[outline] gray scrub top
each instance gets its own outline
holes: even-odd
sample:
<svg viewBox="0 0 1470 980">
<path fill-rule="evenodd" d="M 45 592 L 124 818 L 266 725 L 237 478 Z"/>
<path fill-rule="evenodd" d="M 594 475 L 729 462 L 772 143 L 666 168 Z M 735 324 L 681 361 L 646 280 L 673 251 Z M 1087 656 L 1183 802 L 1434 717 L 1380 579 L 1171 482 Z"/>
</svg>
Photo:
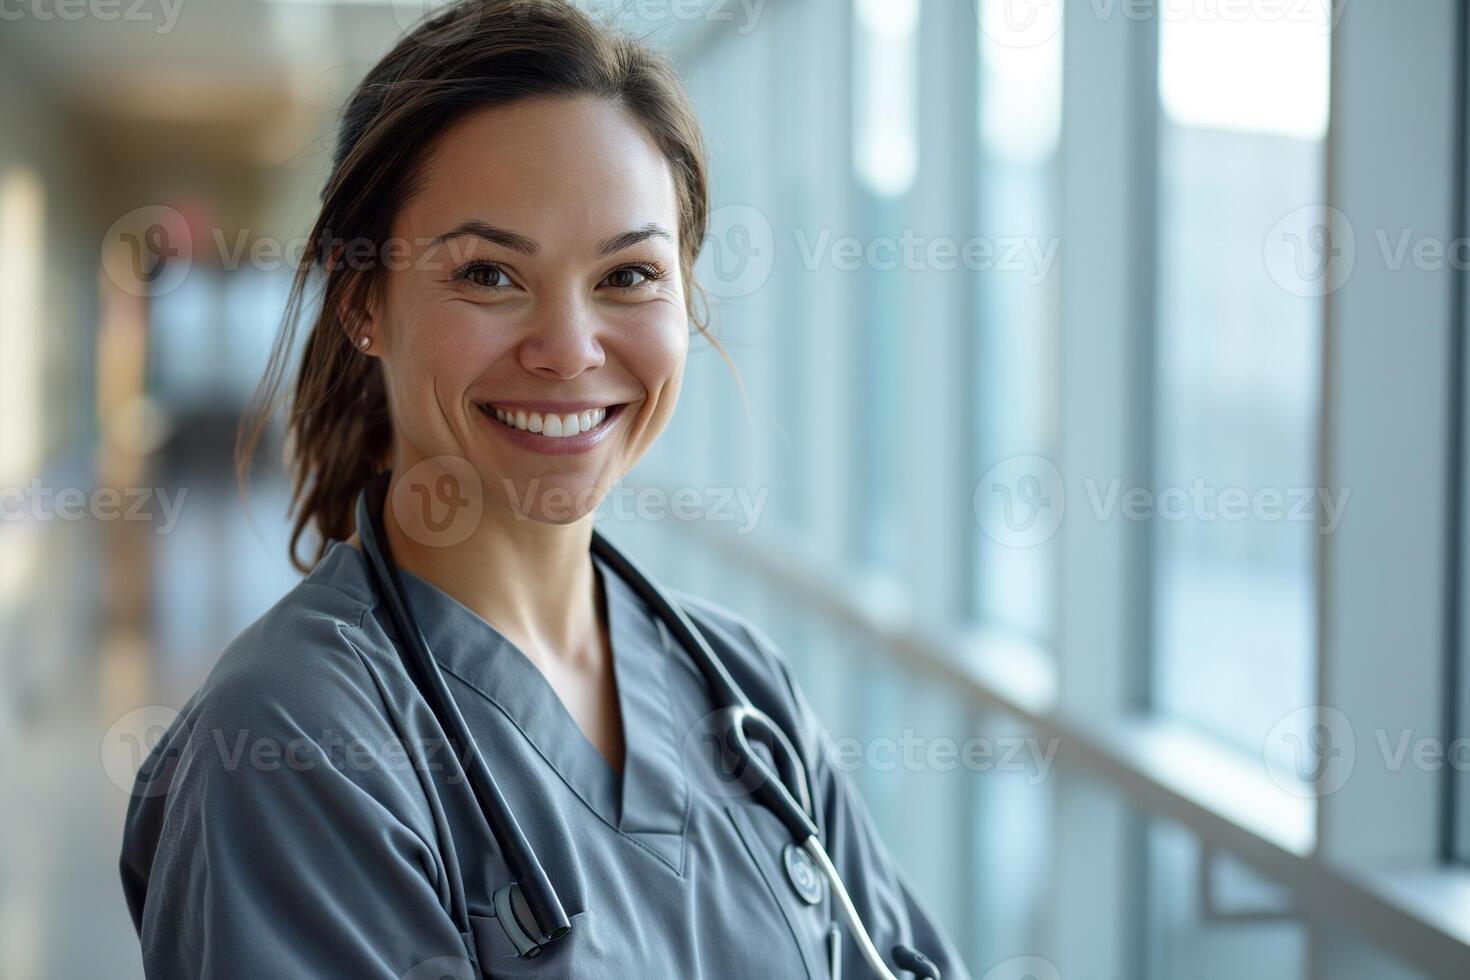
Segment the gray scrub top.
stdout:
<svg viewBox="0 0 1470 980">
<path fill-rule="evenodd" d="M 718 744 L 704 739 L 700 721 L 717 707 L 696 665 L 622 578 L 593 556 L 606 603 L 626 757 L 620 775 L 592 745 L 535 664 L 483 619 L 424 579 L 403 570 L 404 589 L 464 719 L 572 921 L 571 933 L 523 960 L 495 915 L 492 894 L 512 878 L 439 725 L 400 662 L 388 616 L 377 605 L 365 556 L 348 543 L 333 539 L 315 570 L 235 640 L 144 762 L 131 795 L 119 867 L 148 977 L 544 978 L 830 978 L 829 929 L 840 913 L 811 865 L 785 853 L 791 836 L 777 818 L 720 770 Z M 809 771 L 823 840 L 884 958 L 899 941 L 933 958 L 947 980 L 969 980 L 964 965 L 883 845 L 847 774 L 831 765 L 821 727 L 781 653 L 759 627 L 715 603 L 670 589 L 747 695 L 792 737 Z M 871 977 L 843 921 L 838 977 Z M 468 909 L 470 929 L 461 933 L 453 911 Z"/>
</svg>

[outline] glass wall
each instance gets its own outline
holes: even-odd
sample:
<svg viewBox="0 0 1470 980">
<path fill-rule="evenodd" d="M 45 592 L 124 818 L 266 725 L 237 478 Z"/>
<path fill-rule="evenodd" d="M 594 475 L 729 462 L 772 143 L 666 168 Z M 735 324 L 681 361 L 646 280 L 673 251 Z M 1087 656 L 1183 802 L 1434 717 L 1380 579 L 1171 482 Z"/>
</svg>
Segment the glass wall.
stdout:
<svg viewBox="0 0 1470 980">
<path fill-rule="evenodd" d="M 1256 753 L 1277 721 L 1314 699 L 1316 517 L 1321 509 L 1318 470 L 1324 287 L 1312 267 L 1331 232 L 1317 217 L 1324 195 L 1330 36 L 1323 16 L 1225 17 L 1211 6 L 1167 5 L 1159 18 L 1158 227 L 1153 492 L 1155 705 Z"/>
<path fill-rule="evenodd" d="M 1058 446 L 1057 415 L 1060 298 L 1057 153 L 1062 119 L 1062 5 L 1039 5 L 1033 20 L 1016 22 L 1009 0 L 984 0 L 977 6 L 979 167 L 978 229 L 994 260 L 977 275 L 975 383 L 978 479 L 1012 458 L 1032 456 L 1055 459 Z M 1012 630 L 1041 643 L 1053 640 L 1056 539 L 1004 534 L 981 537 L 976 552 L 976 614 L 983 623 Z M 980 487 L 975 506 L 995 512 L 981 522 L 983 528 L 1010 528 L 1004 509 L 1025 503 L 1009 499 L 1008 491 L 1025 494 L 1026 487 Z"/>
<path fill-rule="evenodd" d="M 905 409 L 909 395 L 904 386 L 904 363 L 912 354 L 905 345 L 909 280 L 901 263 L 893 263 L 870 246 L 860 281 L 851 284 L 858 292 L 853 412 L 854 541 L 859 558 L 898 571 L 902 563 L 903 497 L 899 466 L 904 425 L 913 424 Z M 859 241 L 902 240 L 906 221 L 906 200 L 918 172 L 918 36 L 921 0 L 860 0 L 854 5 L 852 69 L 855 220 Z"/>
</svg>

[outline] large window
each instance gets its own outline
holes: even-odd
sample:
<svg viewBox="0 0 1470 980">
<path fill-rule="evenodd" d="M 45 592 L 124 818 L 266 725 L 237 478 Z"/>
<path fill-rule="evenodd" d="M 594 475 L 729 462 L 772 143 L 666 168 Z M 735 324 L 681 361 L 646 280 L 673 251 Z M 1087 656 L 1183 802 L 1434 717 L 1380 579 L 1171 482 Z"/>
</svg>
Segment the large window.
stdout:
<svg viewBox="0 0 1470 980">
<path fill-rule="evenodd" d="M 1054 459 L 1057 446 L 1057 348 L 1060 289 L 1057 219 L 1057 153 L 1061 122 L 1062 25 L 1060 4 L 1042 5 L 1033 19 L 1018 23 L 1005 0 L 984 0 L 978 7 L 980 176 L 977 229 L 996 260 L 976 274 L 978 342 L 975 346 L 977 460 L 981 474 L 1016 468 L 1010 460 Z M 980 620 L 1043 642 L 1051 640 L 1056 539 L 1034 540 L 1041 535 L 1000 533 L 982 536 L 976 555 L 976 604 Z M 1011 504 L 1004 495 L 982 486 L 976 506 L 1000 511 Z M 1010 528 L 1002 512 L 981 523 L 989 530 Z M 1017 484 L 1008 491 L 1025 494 L 1027 484 Z"/>
<path fill-rule="evenodd" d="M 901 239 L 907 198 L 918 171 L 917 65 L 920 0 L 859 0 L 854 9 L 853 92 L 853 141 L 858 238 L 869 243 L 884 237 Z M 863 297 L 857 311 L 858 350 L 854 408 L 857 423 L 849 430 L 858 441 L 852 455 L 856 496 L 854 535 L 858 557 L 892 569 L 901 567 L 903 522 L 899 465 L 904 417 L 903 361 L 907 274 L 902 270 L 865 262 L 855 286 Z"/>
<path fill-rule="evenodd" d="M 1314 699 L 1316 514 L 1331 520 L 1317 487 L 1323 289 L 1316 266 L 1331 247 L 1331 229 L 1321 221 L 1328 100 L 1329 32 L 1320 17 L 1230 17 L 1203 5 L 1168 6 L 1159 15 L 1158 229 L 1155 442 L 1153 494 L 1155 705 L 1258 753 L 1274 726 Z"/>
</svg>

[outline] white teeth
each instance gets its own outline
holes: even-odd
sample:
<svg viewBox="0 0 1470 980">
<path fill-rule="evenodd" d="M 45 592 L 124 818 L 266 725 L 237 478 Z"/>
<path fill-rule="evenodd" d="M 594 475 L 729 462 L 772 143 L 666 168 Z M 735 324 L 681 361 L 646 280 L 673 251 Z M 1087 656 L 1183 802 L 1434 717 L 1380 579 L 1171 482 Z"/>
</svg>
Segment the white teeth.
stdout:
<svg viewBox="0 0 1470 980">
<path fill-rule="evenodd" d="M 564 415 L 545 414 L 517 409 L 510 411 L 499 408 L 493 408 L 494 417 L 503 423 L 520 429 L 553 437 L 573 436 L 596 427 L 607 417 L 607 407 Z"/>
</svg>

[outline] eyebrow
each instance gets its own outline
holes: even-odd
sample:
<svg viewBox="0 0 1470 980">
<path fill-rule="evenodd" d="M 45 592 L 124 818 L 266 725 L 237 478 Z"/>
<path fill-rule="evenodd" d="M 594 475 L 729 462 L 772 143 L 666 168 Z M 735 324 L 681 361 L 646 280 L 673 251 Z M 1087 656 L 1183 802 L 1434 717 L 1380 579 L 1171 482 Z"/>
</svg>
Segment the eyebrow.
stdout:
<svg viewBox="0 0 1470 980">
<path fill-rule="evenodd" d="M 431 240 L 430 247 L 434 247 L 448 240 L 463 236 L 474 236 L 527 255 L 535 255 L 539 249 L 538 244 L 529 237 L 513 231 L 495 226 L 483 221 L 470 219 Z M 598 254 L 604 256 L 620 251 L 645 240 L 659 237 L 673 243 L 673 235 L 666 229 L 654 222 L 649 222 L 642 227 L 618 234 L 601 242 L 598 247 Z"/>
</svg>

